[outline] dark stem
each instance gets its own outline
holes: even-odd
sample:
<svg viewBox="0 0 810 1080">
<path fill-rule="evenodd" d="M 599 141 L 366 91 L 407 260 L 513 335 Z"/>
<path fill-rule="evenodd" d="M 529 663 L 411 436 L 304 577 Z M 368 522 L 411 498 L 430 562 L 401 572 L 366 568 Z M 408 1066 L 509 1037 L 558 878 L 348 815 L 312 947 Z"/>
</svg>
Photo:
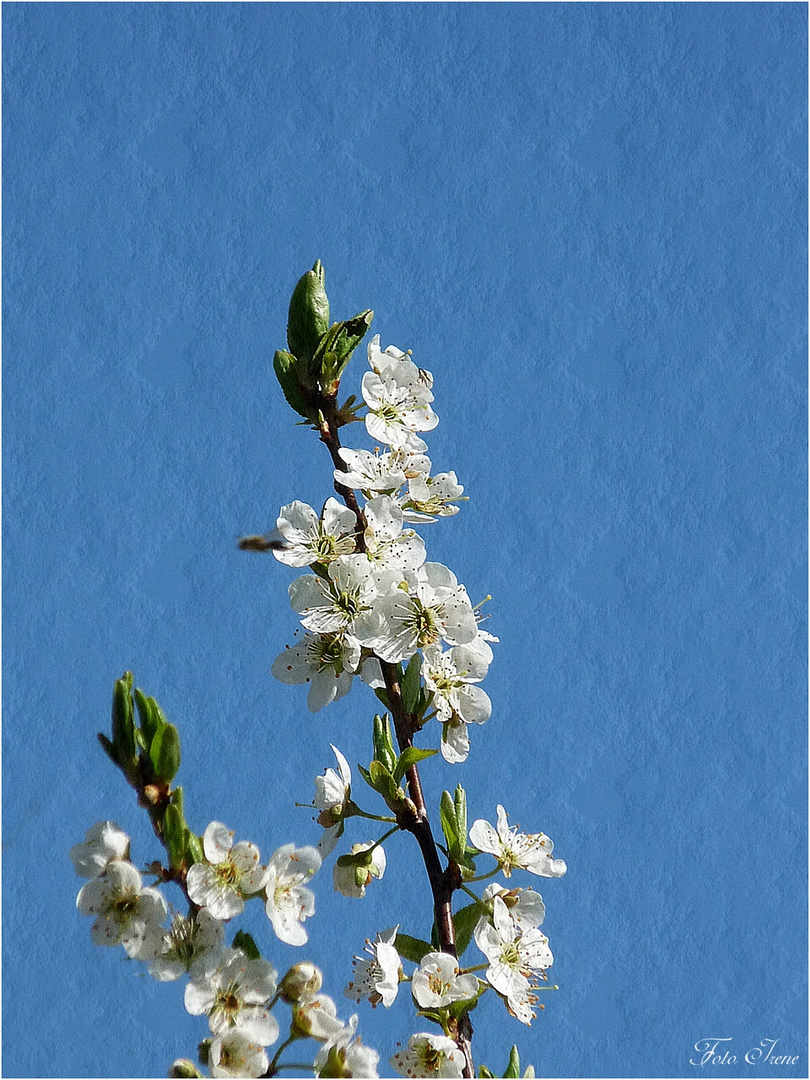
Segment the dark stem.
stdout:
<svg viewBox="0 0 810 1080">
<path fill-rule="evenodd" d="M 458 866 L 451 860 L 446 869 L 442 869 L 438 851 L 432 832 L 417 765 L 413 764 L 406 774 L 409 796 L 416 809 L 416 821 L 407 827 L 416 838 L 423 858 L 433 898 L 434 917 L 441 950 L 457 958 L 452 910 L 452 893 L 463 884 Z M 380 660 L 400 752 L 413 745 L 413 736 L 418 727 L 413 716 L 405 711 L 399 681 L 398 666 Z M 471 1078 L 475 1076 L 471 1043 L 473 1030 L 469 1015 L 465 1012 L 458 1020 L 456 1043 L 465 1055 L 464 1078 Z M 336 469 L 344 471 L 345 464 L 339 455 L 340 443 L 337 433 L 333 405 L 331 413 L 324 410 L 325 421 L 320 430 L 320 438 L 328 448 Z M 358 543 L 360 550 L 364 550 L 363 536 L 364 520 L 354 492 L 335 481 L 335 489 L 357 518 Z"/>
</svg>

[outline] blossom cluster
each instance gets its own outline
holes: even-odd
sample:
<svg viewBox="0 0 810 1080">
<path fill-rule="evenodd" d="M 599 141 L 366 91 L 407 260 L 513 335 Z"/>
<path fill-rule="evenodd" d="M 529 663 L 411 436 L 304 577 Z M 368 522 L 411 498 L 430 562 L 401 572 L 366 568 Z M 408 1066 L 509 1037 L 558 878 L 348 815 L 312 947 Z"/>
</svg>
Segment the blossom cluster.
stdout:
<svg viewBox="0 0 810 1080">
<path fill-rule="evenodd" d="M 464 761 L 469 753 L 468 724 L 485 722 L 491 714 L 491 701 L 480 685 L 492 660 L 491 635 L 479 627 L 479 613 L 449 567 L 427 560 L 424 540 L 405 524 L 424 523 L 457 513 L 463 490 L 452 471 L 430 476 L 432 466 L 419 432 L 430 431 L 439 421 L 431 406 L 433 375 L 417 367 L 407 354 L 391 346 L 383 351 L 376 336 L 367 348 L 370 371 L 363 376 L 362 391 L 368 410 L 364 419 L 369 435 L 390 448 L 383 453 L 341 448 L 337 451 L 346 468 L 333 473 L 338 485 L 361 492 L 365 500 L 360 521 L 352 510 L 329 498 L 320 514 L 299 500 L 282 507 L 276 522 L 274 554 L 279 561 L 293 567 L 310 567 L 313 573 L 299 577 L 289 585 L 290 603 L 301 619 L 305 637 L 276 657 L 271 672 L 287 684 L 309 683 L 308 706 L 314 712 L 347 694 L 356 674 L 376 689 L 384 686 L 380 660 L 392 665 L 408 661 L 421 650 L 423 679 L 442 729 L 441 752 L 452 763 Z"/>
<path fill-rule="evenodd" d="M 224 923 L 243 912 L 245 900 L 260 895 L 277 936 L 290 945 L 303 945 L 308 938 L 301 923 L 314 912 L 314 896 L 304 884 L 321 865 L 316 849 L 283 845 L 263 867 L 256 846 L 248 842 L 233 844 L 233 835 L 219 822 L 212 822 L 202 835 L 205 860 L 189 867 L 185 889 L 194 907 L 188 917 L 175 912 L 168 927 L 164 925 L 170 909 L 158 888 L 143 886 L 141 874 L 129 860 L 130 839 L 113 821 L 98 822 L 70 852 L 77 874 L 89 879 L 76 897 L 80 913 L 95 916 L 90 935 L 97 945 L 122 945 L 128 957 L 146 962 L 149 974 L 162 983 L 188 976 L 183 1002 L 189 1014 L 207 1016 L 211 1035 L 205 1054 L 212 1077 L 258 1077 L 266 1073 L 270 1063 L 266 1049 L 278 1041 L 281 1028 L 271 1009 L 280 998 L 292 1006 L 291 1039 L 312 1039 L 321 1044 L 313 1065 L 316 1074 L 338 1060 L 343 1076 L 376 1077 L 377 1054 L 356 1037 L 357 1016 L 345 1023 L 338 1019 L 334 1001 L 320 991 L 323 976 L 313 964 L 295 964 L 280 983 L 274 965 L 259 956 L 249 956 L 240 946 L 226 947 Z"/>
</svg>

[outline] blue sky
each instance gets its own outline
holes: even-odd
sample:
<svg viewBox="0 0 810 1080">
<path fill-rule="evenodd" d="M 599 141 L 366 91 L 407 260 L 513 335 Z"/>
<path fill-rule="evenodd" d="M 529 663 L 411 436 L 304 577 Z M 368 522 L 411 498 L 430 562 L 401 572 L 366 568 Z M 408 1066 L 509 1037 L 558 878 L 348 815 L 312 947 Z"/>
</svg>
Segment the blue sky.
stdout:
<svg viewBox="0 0 810 1080">
<path fill-rule="evenodd" d="M 766 1038 L 800 1060 L 779 1075 L 806 1076 L 805 486 L 806 374 L 806 7 L 798 4 L 36 4 L 4 3 L 4 525 L 4 1073 L 9 1076 L 155 1076 L 196 1048 L 205 1024 L 184 1014 L 179 986 L 154 984 L 116 951 L 92 947 L 67 852 L 93 822 L 110 816 L 131 835 L 138 862 L 158 856 L 143 814 L 94 739 L 107 726 L 112 682 L 127 668 L 181 730 L 187 817 L 198 830 L 217 818 L 269 855 L 280 844 L 318 839 L 306 802 L 336 743 L 352 763 L 368 763 L 374 699 L 364 686 L 313 718 L 302 690 L 275 683 L 269 665 L 294 632 L 286 567 L 236 550 L 236 537 L 272 527 L 279 507 L 296 498 L 318 506 L 331 492 L 328 454 L 286 407 L 271 370 L 295 279 L 320 257 L 335 318 L 374 308 L 374 331 L 434 372 L 438 428 L 428 436 L 435 469 L 455 469 L 470 498 L 457 517 L 424 528 L 429 558 L 451 566 L 476 602 L 487 594 L 499 648 L 485 684 L 494 708 L 463 766 L 426 762 L 423 780 L 435 813 L 442 788 L 465 784 L 472 818 L 493 818 L 498 801 L 527 829 L 547 831 L 570 871 L 541 885 L 558 991 L 529 1030 L 487 1001 L 474 1014 L 476 1058 L 498 1071 L 514 1040 L 541 1076 L 690 1076 L 696 1041 L 721 1036 L 739 1059 L 724 1076 L 759 1076 L 743 1055 Z M 427 886 L 410 836 L 389 841 L 387 876 L 359 903 L 332 894 L 329 866 L 318 878 L 307 956 L 321 964 L 344 1016 L 351 954 L 387 925 L 427 933 Z M 404 1000 L 389 1011 L 359 1008 L 362 1034 L 386 1059 L 417 1023 Z M 262 915 L 252 921 L 262 950 L 280 968 L 300 955 L 275 941 Z M 358 352 L 343 382 L 354 393 L 366 364 Z M 359 424 L 347 444 L 370 446 Z"/>
</svg>

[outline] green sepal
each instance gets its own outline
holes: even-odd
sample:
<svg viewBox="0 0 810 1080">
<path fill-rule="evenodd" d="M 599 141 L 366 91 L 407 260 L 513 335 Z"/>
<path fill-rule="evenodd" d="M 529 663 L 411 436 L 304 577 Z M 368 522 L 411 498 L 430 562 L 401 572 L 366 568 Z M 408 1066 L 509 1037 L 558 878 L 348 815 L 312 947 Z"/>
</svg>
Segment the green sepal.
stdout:
<svg viewBox="0 0 810 1080">
<path fill-rule="evenodd" d="M 140 728 L 144 741 L 144 748 L 148 751 L 154 737 L 161 724 L 163 718 L 154 699 L 146 697 L 140 689 L 135 689 L 134 694 L 140 722 Z"/>
<path fill-rule="evenodd" d="M 299 378 L 299 362 L 289 353 L 278 350 L 274 355 L 273 366 L 277 378 L 287 402 L 294 411 L 303 416 L 308 420 L 312 420 L 313 412 Z"/>
<path fill-rule="evenodd" d="M 288 315 L 287 338 L 288 346 L 292 354 L 307 363 L 311 361 L 324 334 L 329 330 L 330 322 L 329 304 L 324 285 L 325 274 L 321 263 L 318 259 L 312 269 L 304 274 L 297 283 L 292 293 Z"/>
<path fill-rule="evenodd" d="M 395 782 L 399 783 L 409 769 L 420 761 L 435 755 L 439 752 L 434 749 L 423 749 L 412 746 L 406 748 L 400 756 L 396 764 L 393 774 Z"/>
<path fill-rule="evenodd" d="M 397 951 L 402 958 L 418 964 L 420 964 L 424 956 L 429 952 L 433 951 L 433 946 L 429 943 L 423 940 L 404 934 L 397 934 L 395 940 L 394 944 Z"/>
<path fill-rule="evenodd" d="M 478 1077 L 484 1080 L 495 1080 L 494 1074 L 485 1066 L 481 1065 L 478 1071 Z"/>
<path fill-rule="evenodd" d="M 389 772 L 393 773 L 397 765 L 397 755 L 394 748 L 390 725 L 387 715 L 375 715 L 373 723 L 373 747 L 375 760 L 382 763 Z"/>
<path fill-rule="evenodd" d="M 102 733 L 98 733 L 97 737 L 102 747 L 107 755 L 116 766 L 120 766 L 114 745 L 108 737 Z"/>
<path fill-rule="evenodd" d="M 179 733 L 174 725 L 167 723 L 160 727 L 152 741 L 150 749 L 150 759 L 155 770 L 156 778 L 168 784 L 172 781 L 179 768 L 181 758 Z"/>
<path fill-rule="evenodd" d="M 205 861 L 204 853 L 201 838 L 197 836 L 189 831 L 186 844 L 187 858 L 188 865 Z"/>
<path fill-rule="evenodd" d="M 122 679 L 117 680 L 114 686 L 112 705 L 112 742 L 116 751 L 118 763 L 124 768 L 127 763 L 134 761 L 136 754 L 136 746 L 132 699 L 132 676 L 131 672 L 126 672 Z"/>
<path fill-rule="evenodd" d="M 260 952 L 252 936 L 245 931 L 239 930 L 235 935 L 232 944 L 233 949 L 239 949 L 244 952 L 248 959 L 252 960 L 261 958 Z"/>
<path fill-rule="evenodd" d="M 446 1031 L 446 1015 L 442 1012 L 435 1010 L 429 1010 L 417 1010 L 416 1015 L 427 1019 L 441 1027 L 443 1031 Z"/>
<path fill-rule="evenodd" d="M 421 673 L 422 659 L 420 654 L 416 652 L 411 659 L 406 668 L 401 683 L 401 688 L 403 703 L 406 712 L 414 714 L 417 710 L 421 694 Z"/>
<path fill-rule="evenodd" d="M 503 1076 L 506 1080 L 519 1080 L 520 1076 L 520 1059 L 518 1050 L 516 1045 L 513 1045 L 511 1049 L 508 1063 Z"/>
<path fill-rule="evenodd" d="M 481 903 L 475 902 L 460 909 L 453 917 L 455 932 L 457 954 L 460 958 L 469 946 L 475 929 L 481 917 L 487 913 L 487 909 Z"/>
<path fill-rule="evenodd" d="M 163 820 L 163 837 L 169 856 L 171 865 L 176 868 L 182 867 L 185 857 L 187 842 L 187 829 L 180 809 L 172 802 L 166 808 Z"/>
</svg>

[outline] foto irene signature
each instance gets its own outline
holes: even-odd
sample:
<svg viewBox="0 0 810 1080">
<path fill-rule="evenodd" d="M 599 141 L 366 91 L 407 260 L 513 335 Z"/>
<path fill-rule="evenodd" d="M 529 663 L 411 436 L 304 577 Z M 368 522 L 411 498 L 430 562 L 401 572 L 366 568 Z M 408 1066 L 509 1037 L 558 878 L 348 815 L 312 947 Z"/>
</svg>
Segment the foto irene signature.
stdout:
<svg viewBox="0 0 810 1080">
<path fill-rule="evenodd" d="M 732 1043 L 731 1037 L 723 1038 L 706 1038 L 696 1041 L 694 1048 L 699 1058 L 690 1058 L 690 1064 L 695 1066 L 718 1065 L 733 1065 L 738 1062 L 738 1056 L 732 1052 L 726 1044 Z M 750 1065 L 767 1064 L 777 1066 L 793 1066 L 799 1062 L 799 1055 L 793 1056 L 774 1052 L 779 1039 L 764 1039 L 758 1045 L 748 1050 L 744 1055 L 743 1060 Z"/>
</svg>

